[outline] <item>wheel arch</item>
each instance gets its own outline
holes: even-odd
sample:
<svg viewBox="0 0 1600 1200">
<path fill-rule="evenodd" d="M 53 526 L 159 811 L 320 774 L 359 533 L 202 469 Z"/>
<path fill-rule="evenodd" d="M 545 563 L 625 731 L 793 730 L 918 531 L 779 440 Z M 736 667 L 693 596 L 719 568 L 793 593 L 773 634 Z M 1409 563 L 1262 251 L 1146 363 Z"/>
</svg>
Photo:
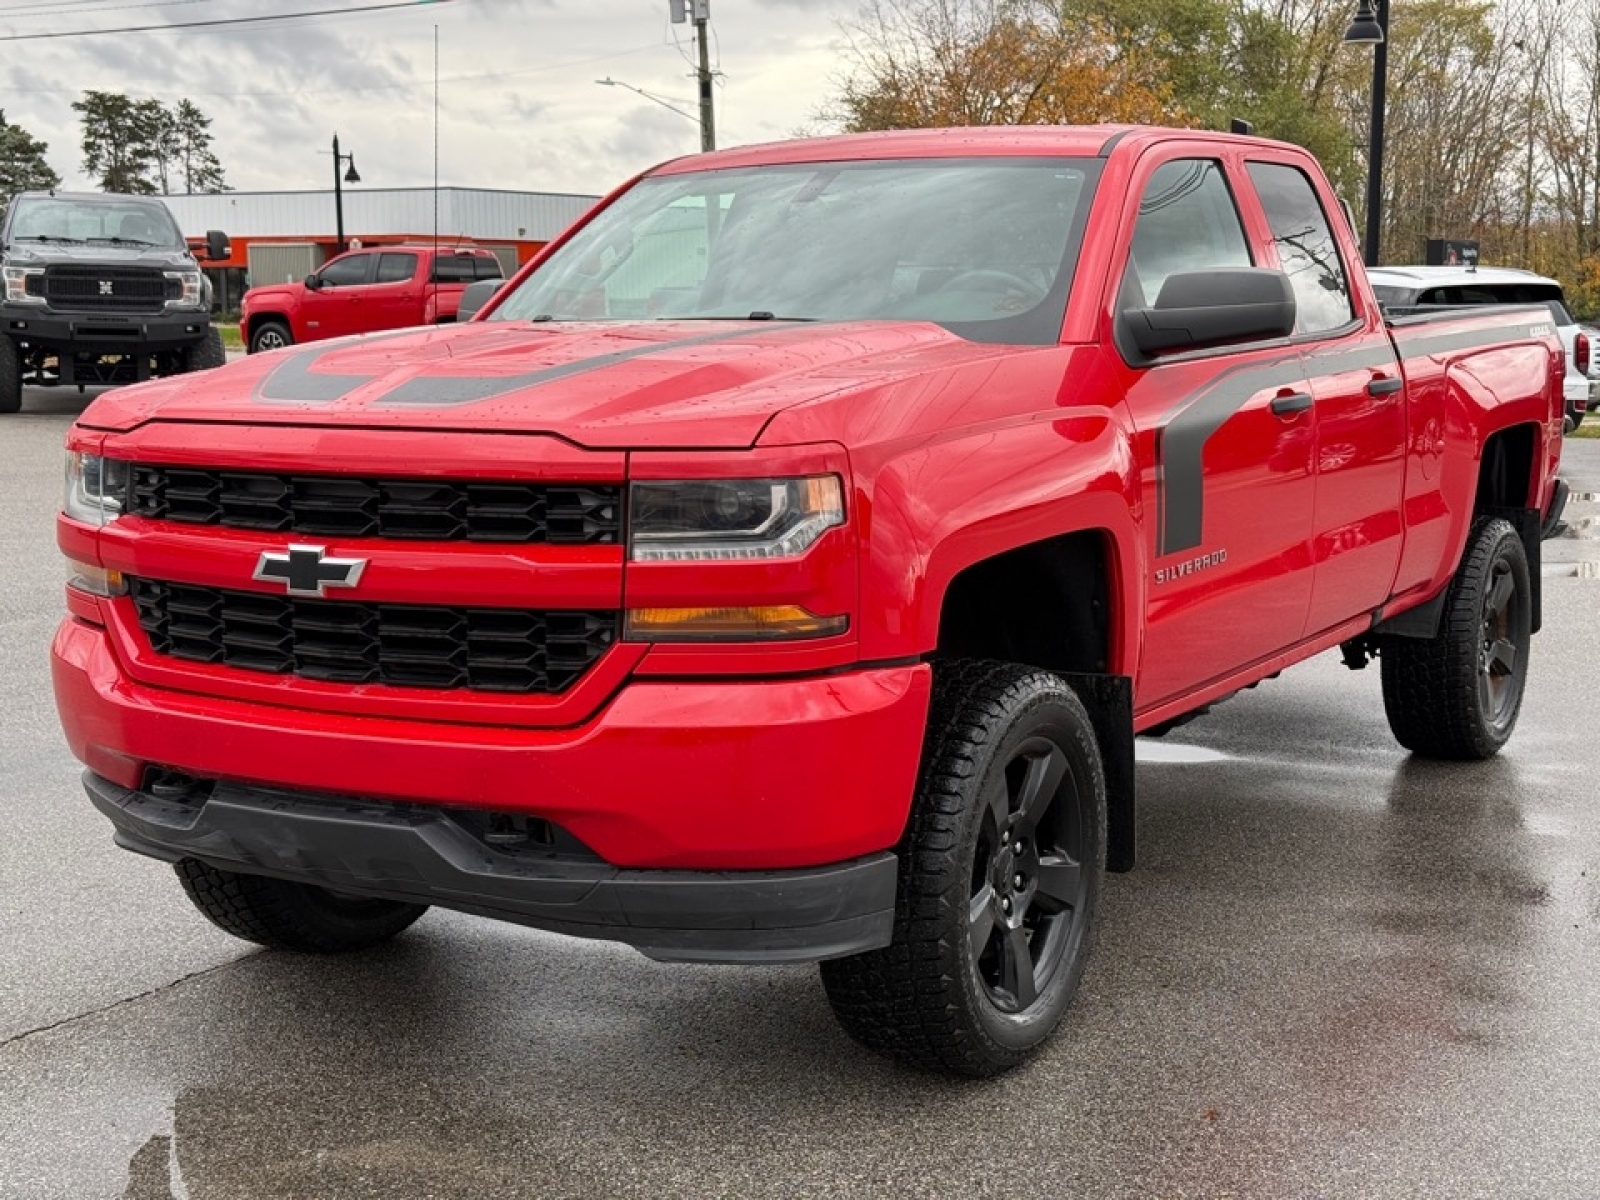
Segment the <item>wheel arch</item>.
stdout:
<svg viewBox="0 0 1600 1200">
<path fill-rule="evenodd" d="M 1012 662 L 1051 671 L 1064 679 L 1083 702 L 1095 726 L 1108 792 L 1107 865 L 1113 872 L 1131 869 L 1134 857 L 1133 679 L 1112 669 L 1123 632 L 1119 625 L 1117 543 L 1107 528 L 1080 529 L 1016 546 L 968 565 L 949 580 L 940 605 L 935 659 L 986 659 Z"/>
<path fill-rule="evenodd" d="M 261 324 L 269 322 L 281 324 L 298 340 L 292 321 L 285 311 L 273 310 L 265 310 L 251 313 L 249 317 L 241 320 L 241 339 L 247 348 L 255 331 Z"/>
</svg>

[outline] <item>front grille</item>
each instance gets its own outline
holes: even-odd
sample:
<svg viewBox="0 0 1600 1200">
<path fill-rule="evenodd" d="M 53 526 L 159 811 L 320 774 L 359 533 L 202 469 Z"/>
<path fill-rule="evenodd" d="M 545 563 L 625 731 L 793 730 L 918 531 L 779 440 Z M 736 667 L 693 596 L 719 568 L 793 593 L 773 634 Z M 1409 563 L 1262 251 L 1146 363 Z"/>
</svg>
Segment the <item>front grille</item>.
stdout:
<svg viewBox="0 0 1600 1200">
<path fill-rule="evenodd" d="M 533 694 L 560 693 L 592 667 L 616 639 L 618 619 L 616 612 L 529 610 L 311 600 L 143 579 L 128 580 L 141 626 L 156 653 L 192 661 L 340 683 Z"/>
<path fill-rule="evenodd" d="M 615 544 L 620 540 L 621 492 L 618 486 L 383 479 L 225 471 L 139 464 L 134 466 L 130 512 L 149 518 L 265 531 L 352 538 L 562 544 Z"/>
<path fill-rule="evenodd" d="M 73 266 L 48 266 L 43 277 L 43 294 L 52 307 L 79 311 L 156 313 L 162 311 L 167 300 L 180 298 L 180 283 L 175 280 L 168 280 L 161 270 L 124 267 Z"/>
</svg>

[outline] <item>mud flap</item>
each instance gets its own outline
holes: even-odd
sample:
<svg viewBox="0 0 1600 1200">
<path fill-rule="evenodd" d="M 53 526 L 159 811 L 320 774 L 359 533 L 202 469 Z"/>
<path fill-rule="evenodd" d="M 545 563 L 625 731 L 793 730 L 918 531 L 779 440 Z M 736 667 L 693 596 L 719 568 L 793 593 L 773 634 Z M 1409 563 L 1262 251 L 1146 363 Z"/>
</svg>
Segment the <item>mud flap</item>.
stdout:
<svg viewBox="0 0 1600 1200">
<path fill-rule="evenodd" d="M 1107 871 L 1130 872 L 1135 862 L 1135 790 L 1134 739 L 1132 719 L 1132 682 L 1130 677 L 1062 672 L 1062 676 L 1084 705 L 1094 726 L 1101 755 L 1107 791 Z"/>
</svg>

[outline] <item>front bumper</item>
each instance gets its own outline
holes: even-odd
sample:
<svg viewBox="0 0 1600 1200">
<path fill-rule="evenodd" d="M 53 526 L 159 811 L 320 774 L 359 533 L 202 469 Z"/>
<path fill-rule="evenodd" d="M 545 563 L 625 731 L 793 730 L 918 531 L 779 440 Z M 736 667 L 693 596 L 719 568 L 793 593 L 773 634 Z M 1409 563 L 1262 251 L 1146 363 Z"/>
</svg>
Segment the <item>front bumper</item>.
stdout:
<svg viewBox="0 0 1600 1200">
<path fill-rule="evenodd" d="M 452 720 L 348 714 L 292 707 L 289 700 L 244 700 L 142 683 L 129 675 L 104 627 L 70 617 L 59 628 L 51 656 L 57 703 L 69 746 L 94 772 L 126 788 L 139 788 L 150 767 L 170 768 L 194 776 L 290 791 L 475 809 L 536 817 L 561 828 L 616 868 L 763 871 L 824 866 L 884 851 L 900 841 L 914 788 L 932 678 L 926 663 L 775 680 L 627 680 L 595 715 L 568 729 L 472 723 L 469 705 Z"/>
<path fill-rule="evenodd" d="M 209 326 L 209 313 L 202 311 L 154 314 L 90 313 L 64 313 L 24 305 L 0 304 L 0 328 L 14 340 L 58 353 L 97 355 L 151 353 L 181 349 L 202 341 Z"/>
<path fill-rule="evenodd" d="M 84 778 L 90 799 L 113 823 L 121 846 L 168 862 L 191 857 L 226 870 L 276 877 L 352 893 L 437 905 L 578 936 L 623 941 L 660 960 L 715 962 L 801 962 L 850 955 L 890 943 L 898 861 L 888 852 L 818 868 L 778 871 L 726 872 L 623 870 L 589 858 L 489 847 L 447 812 L 434 806 L 400 805 L 219 784 L 200 800 L 174 799 L 122 787 L 90 772 Z"/>
</svg>

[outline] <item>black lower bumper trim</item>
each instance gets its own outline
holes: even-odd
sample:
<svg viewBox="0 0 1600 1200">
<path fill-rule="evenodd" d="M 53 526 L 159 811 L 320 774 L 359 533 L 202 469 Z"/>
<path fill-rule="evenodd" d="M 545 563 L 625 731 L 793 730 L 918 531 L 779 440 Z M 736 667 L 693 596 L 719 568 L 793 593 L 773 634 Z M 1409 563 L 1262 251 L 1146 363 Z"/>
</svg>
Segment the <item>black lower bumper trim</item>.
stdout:
<svg viewBox="0 0 1600 1200">
<path fill-rule="evenodd" d="M 346 892 L 435 905 L 573 935 L 626 942 L 652 958 L 677 961 L 767 963 L 817 961 L 884 947 L 891 938 L 897 867 L 896 855 L 886 852 L 823 867 L 772 871 L 694 871 L 621 869 L 599 861 L 552 854 L 502 853 L 485 845 L 440 809 L 218 784 L 203 802 L 177 801 L 122 787 L 88 772 L 84 783 L 93 804 L 113 822 L 119 846 L 170 862 L 191 857 L 225 870 L 276 877 Z"/>
<path fill-rule="evenodd" d="M 17 341 L 57 354 L 151 354 L 182 349 L 199 344 L 206 337 L 211 314 L 200 311 L 166 314 L 87 313 L 69 314 L 17 305 L 0 307 L 0 329 Z"/>
</svg>

